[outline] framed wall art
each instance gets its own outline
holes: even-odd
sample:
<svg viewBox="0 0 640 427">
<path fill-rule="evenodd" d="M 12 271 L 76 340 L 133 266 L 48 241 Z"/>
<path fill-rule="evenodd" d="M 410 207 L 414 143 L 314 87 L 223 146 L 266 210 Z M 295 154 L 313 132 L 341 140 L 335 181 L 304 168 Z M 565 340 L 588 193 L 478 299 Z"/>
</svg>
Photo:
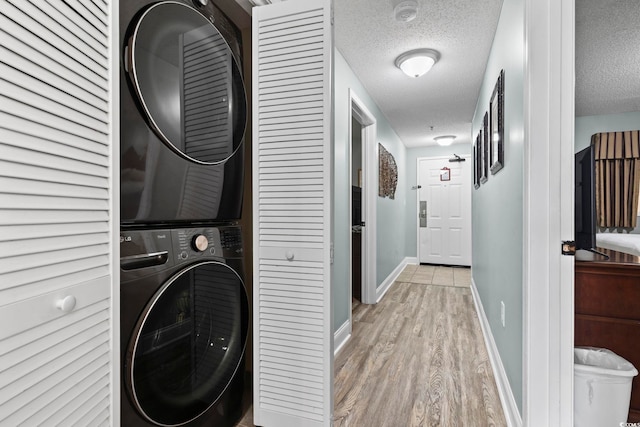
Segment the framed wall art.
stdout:
<svg viewBox="0 0 640 427">
<path fill-rule="evenodd" d="M 489 163 L 488 131 L 488 114 L 486 111 L 480 131 L 480 139 L 481 161 L 481 168 L 480 183 L 482 184 L 486 183 L 488 179 Z"/>
<path fill-rule="evenodd" d="M 473 170 L 474 188 L 477 189 L 480 187 L 480 183 L 479 179 L 480 175 L 480 160 L 479 156 L 480 152 L 479 145 L 480 134 L 479 132 L 473 143 Z"/>
<path fill-rule="evenodd" d="M 490 142 L 490 166 L 491 174 L 494 174 L 503 168 L 504 164 L 504 70 L 501 70 L 493 91 L 490 102 Z"/>
</svg>

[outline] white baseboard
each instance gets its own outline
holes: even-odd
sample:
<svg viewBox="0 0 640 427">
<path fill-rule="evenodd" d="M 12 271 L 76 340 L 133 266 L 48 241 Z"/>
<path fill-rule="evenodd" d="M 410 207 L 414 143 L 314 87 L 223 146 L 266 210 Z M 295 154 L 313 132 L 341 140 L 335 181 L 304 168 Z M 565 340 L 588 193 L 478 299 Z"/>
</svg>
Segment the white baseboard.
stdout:
<svg viewBox="0 0 640 427">
<path fill-rule="evenodd" d="M 508 427 L 523 427 L 522 419 L 518 408 L 499 353 L 493 336 L 474 281 L 472 277 L 471 284 L 471 289 L 476 310 L 483 334 L 490 361 L 494 374 L 499 395 Z"/>
<path fill-rule="evenodd" d="M 334 356 L 337 355 L 347 342 L 351 336 L 352 327 L 349 319 L 343 323 L 340 327 L 334 334 Z"/>
<path fill-rule="evenodd" d="M 405 257 L 400 263 L 387 277 L 376 290 L 376 302 L 379 302 L 403 270 L 406 265 L 411 264 L 417 264 L 417 258 L 413 257 Z"/>
<path fill-rule="evenodd" d="M 403 261 L 405 266 L 409 264 L 419 264 L 418 258 L 416 257 L 406 257 Z"/>
</svg>

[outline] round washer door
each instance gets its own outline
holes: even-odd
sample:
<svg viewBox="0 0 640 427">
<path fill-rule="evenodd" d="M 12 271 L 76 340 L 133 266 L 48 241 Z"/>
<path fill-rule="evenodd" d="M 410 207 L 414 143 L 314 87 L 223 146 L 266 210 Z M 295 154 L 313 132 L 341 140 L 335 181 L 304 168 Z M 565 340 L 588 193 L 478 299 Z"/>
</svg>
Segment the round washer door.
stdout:
<svg viewBox="0 0 640 427">
<path fill-rule="evenodd" d="M 243 140 L 247 117 L 246 96 L 241 73 L 233 55 L 223 36 L 205 16 L 190 6 L 172 0 L 152 4 L 140 17 L 129 40 L 129 73 L 138 98 L 149 123 L 159 137 L 172 149 L 181 156 L 201 164 L 215 164 L 225 161 L 237 151 Z"/>
<path fill-rule="evenodd" d="M 205 262 L 188 267 L 169 279 L 151 299 L 136 326 L 128 350 L 125 378 L 129 392 L 139 412 L 152 423 L 164 426 L 182 425 L 196 418 L 208 410 L 223 393 L 242 363 L 247 334 L 248 318 L 248 300 L 242 281 L 236 272 L 226 265 L 216 262 Z"/>
</svg>

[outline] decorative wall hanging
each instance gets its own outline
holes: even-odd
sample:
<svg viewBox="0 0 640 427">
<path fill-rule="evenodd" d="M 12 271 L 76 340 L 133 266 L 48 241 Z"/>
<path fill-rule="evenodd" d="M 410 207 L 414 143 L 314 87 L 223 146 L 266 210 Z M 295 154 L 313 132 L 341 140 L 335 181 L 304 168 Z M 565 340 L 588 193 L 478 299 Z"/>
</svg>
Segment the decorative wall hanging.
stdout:
<svg viewBox="0 0 640 427">
<path fill-rule="evenodd" d="M 490 166 L 491 174 L 497 173 L 504 166 L 504 70 L 501 70 L 490 101 Z"/>
<path fill-rule="evenodd" d="M 396 162 L 392 154 L 387 151 L 381 143 L 378 144 L 379 152 L 379 197 L 389 197 L 390 199 L 394 199 L 397 185 L 398 173 Z"/>
<path fill-rule="evenodd" d="M 447 167 L 443 167 L 440 171 L 440 181 L 450 181 L 451 177 L 451 169 Z"/>
<path fill-rule="evenodd" d="M 481 161 L 481 168 L 480 183 L 484 184 L 488 181 L 489 161 L 488 136 L 488 114 L 486 111 L 484 117 L 482 124 L 480 132 L 480 139 Z"/>
</svg>

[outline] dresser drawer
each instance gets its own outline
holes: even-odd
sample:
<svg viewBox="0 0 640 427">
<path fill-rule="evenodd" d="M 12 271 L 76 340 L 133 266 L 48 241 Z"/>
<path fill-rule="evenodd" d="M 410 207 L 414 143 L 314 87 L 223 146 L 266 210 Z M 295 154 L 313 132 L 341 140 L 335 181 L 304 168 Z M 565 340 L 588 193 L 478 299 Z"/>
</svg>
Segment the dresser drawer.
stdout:
<svg viewBox="0 0 640 427">
<path fill-rule="evenodd" d="M 611 265 L 611 266 L 595 268 L 587 263 L 577 263 L 575 271 L 575 314 L 585 314 L 627 319 L 635 319 L 640 320 L 640 268 L 630 268 L 626 266 Z"/>
</svg>

